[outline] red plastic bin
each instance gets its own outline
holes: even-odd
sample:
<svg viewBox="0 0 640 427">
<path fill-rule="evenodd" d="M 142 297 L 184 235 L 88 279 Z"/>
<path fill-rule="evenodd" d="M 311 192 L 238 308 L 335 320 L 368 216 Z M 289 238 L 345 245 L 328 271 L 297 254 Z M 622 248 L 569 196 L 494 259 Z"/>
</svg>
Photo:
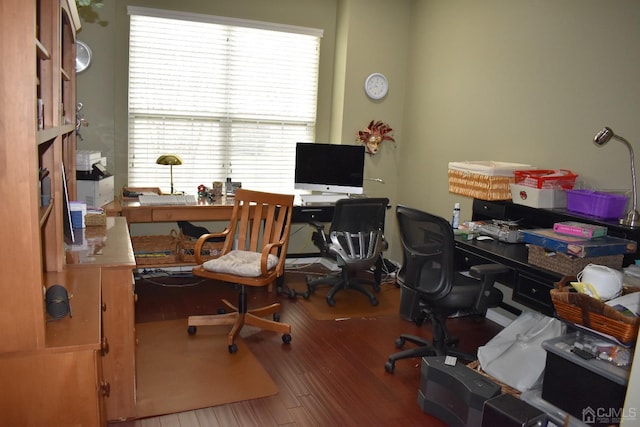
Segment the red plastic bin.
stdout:
<svg viewBox="0 0 640 427">
<path fill-rule="evenodd" d="M 603 219 L 618 219 L 623 216 L 628 199 L 628 197 L 618 194 L 594 191 L 590 190 L 566 190 L 567 200 L 567 210 Z"/>
<path fill-rule="evenodd" d="M 566 169 L 559 169 L 557 170 L 520 170 L 514 171 L 515 183 L 518 184 L 534 188 L 543 189 L 555 188 L 572 189 L 578 175 Z"/>
</svg>

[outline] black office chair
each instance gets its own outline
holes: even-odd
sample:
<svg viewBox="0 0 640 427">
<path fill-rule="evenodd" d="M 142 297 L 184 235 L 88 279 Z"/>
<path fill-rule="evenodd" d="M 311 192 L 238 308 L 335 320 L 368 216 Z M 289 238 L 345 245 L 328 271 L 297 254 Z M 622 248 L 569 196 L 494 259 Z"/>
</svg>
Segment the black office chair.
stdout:
<svg viewBox="0 0 640 427">
<path fill-rule="evenodd" d="M 318 286 L 327 285 L 331 286 L 326 298 L 328 305 L 335 306 L 334 295 L 342 289 L 354 289 L 366 295 L 374 306 L 379 303 L 374 292 L 378 292 L 380 288 L 383 261 L 381 253 L 388 247 L 383 234 L 385 215 L 389 198 L 355 198 L 337 200 L 328 235 L 322 223 L 310 222 L 316 229 L 312 236 L 312 241 L 320 250 L 322 256 L 335 259 L 341 270 L 340 273 L 317 278 L 307 277 L 307 291 L 302 295 L 308 299 Z M 357 275 L 375 266 L 374 279 L 370 280 Z M 372 285 L 373 293 L 365 285 Z"/>
<path fill-rule="evenodd" d="M 460 312 L 471 315 L 484 316 L 488 307 L 497 306 L 502 300 L 502 293 L 493 286 L 498 275 L 507 271 L 507 267 L 497 264 L 479 265 L 471 267 L 468 276 L 454 269 L 454 234 L 450 223 L 443 218 L 421 211 L 403 206 L 397 206 L 396 213 L 400 237 L 403 249 L 403 262 L 397 276 L 397 280 L 401 288 L 400 316 L 421 326 L 425 319 L 432 321 L 433 342 L 416 336 L 403 334 L 396 341 L 396 348 L 402 348 L 407 341 L 417 344 L 416 348 L 407 349 L 391 355 L 385 365 L 385 370 L 391 374 L 394 370 L 396 360 L 415 357 L 452 355 L 471 361 L 477 357 L 455 350 L 457 340 L 449 336 L 446 324 L 447 318 L 453 314 Z"/>
</svg>

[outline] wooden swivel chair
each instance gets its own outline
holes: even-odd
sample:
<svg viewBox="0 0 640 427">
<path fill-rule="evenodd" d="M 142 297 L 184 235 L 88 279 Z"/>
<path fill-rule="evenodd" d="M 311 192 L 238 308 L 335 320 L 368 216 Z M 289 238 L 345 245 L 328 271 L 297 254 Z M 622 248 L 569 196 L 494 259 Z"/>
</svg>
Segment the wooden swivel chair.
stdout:
<svg viewBox="0 0 640 427">
<path fill-rule="evenodd" d="M 385 370 L 390 373 L 394 371 L 395 361 L 400 359 L 439 355 L 454 355 L 470 361 L 475 360 L 476 356 L 460 352 L 455 347 L 457 340 L 449 336 L 445 321 L 450 315 L 460 312 L 471 315 L 484 316 L 488 307 L 496 307 L 502 300 L 502 293 L 493 286 L 498 275 L 508 271 L 507 267 L 497 264 L 478 265 L 471 267 L 468 275 L 454 269 L 454 234 L 450 223 L 445 219 L 428 213 L 402 206 L 397 206 L 396 211 L 399 232 L 403 250 L 403 262 L 397 276 L 397 281 L 401 288 L 400 316 L 421 325 L 426 320 L 431 320 L 433 338 L 432 342 L 420 337 L 403 334 L 396 341 L 396 348 L 402 348 L 407 340 L 419 346 L 392 354 L 385 365 Z"/>
<path fill-rule="evenodd" d="M 229 225 L 223 232 L 204 234 L 198 239 L 194 247 L 195 260 L 199 265 L 193 268 L 193 274 L 200 277 L 239 284 L 239 297 L 237 307 L 226 300 L 222 302 L 234 312 L 212 315 L 189 316 L 188 321 L 188 333 L 192 335 L 196 333 L 196 326 L 215 325 L 233 325 L 228 337 L 228 351 L 234 354 L 237 350 L 236 338 L 244 324 L 251 325 L 267 330 L 283 333 L 282 340 L 287 345 L 291 340 L 290 325 L 280 322 L 277 313 L 280 307 L 279 302 L 268 306 L 249 310 L 247 306 L 246 286 L 257 287 L 272 286 L 275 281 L 284 274 L 284 267 L 290 231 L 294 196 L 238 189 L 235 194 L 234 207 Z M 221 257 L 203 262 L 200 251 L 207 239 L 225 237 Z M 274 320 L 264 319 L 269 315 L 274 315 Z"/>
<path fill-rule="evenodd" d="M 382 259 L 380 254 L 388 247 L 383 235 L 385 215 L 389 198 L 356 198 L 354 199 L 341 199 L 336 202 L 335 209 L 328 236 L 322 223 L 312 222 L 316 229 L 312 237 L 315 245 L 320 249 L 322 256 L 335 259 L 341 270 L 340 273 L 317 278 L 307 277 L 307 290 L 302 296 L 308 299 L 318 286 L 327 285 L 332 286 L 325 299 L 330 307 L 335 305 L 334 297 L 337 292 L 344 289 L 354 289 L 366 295 L 374 306 L 379 303 L 374 292 L 378 292 L 380 288 Z M 367 270 L 375 265 L 373 281 L 357 276 L 362 272 Z M 367 284 L 373 286 L 373 292 L 368 289 Z"/>
</svg>

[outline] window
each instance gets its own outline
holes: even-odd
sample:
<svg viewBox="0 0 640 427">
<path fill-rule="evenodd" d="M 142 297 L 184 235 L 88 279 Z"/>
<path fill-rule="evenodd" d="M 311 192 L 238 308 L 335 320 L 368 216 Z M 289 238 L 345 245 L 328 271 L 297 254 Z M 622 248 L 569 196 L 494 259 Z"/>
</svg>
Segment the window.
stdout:
<svg viewBox="0 0 640 427">
<path fill-rule="evenodd" d="M 170 168 L 154 163 L 161 154 L 177 154 L 183 159 L 183 166 L 173 166 L 174 190 L 195 194 L 200 183 L 210 188 L 213 181 L 223 181 L 228 177 L 241 182 L 244 188 L 293 193 L 293 183 L 296 141 L 314 141 L 320 39 L 323 33 L 319 30 L 193 14 L 129 7 L 130 22 L 129 71 L 129 123 L 128 182 L 131 187 L 159 187 L 169 192 Z"/>
</svg>

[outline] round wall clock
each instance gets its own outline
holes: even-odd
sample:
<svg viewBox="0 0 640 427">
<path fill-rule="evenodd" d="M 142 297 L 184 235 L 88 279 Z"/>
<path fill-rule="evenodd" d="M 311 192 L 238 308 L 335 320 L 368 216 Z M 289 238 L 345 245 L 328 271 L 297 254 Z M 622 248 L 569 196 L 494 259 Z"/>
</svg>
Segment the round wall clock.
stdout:
<svg viewBox="0 0 640 427">
<path fill-rule="evenodd" d="M 387 95 L 389 87 L 388 80 L 383 74 L 379 73 L 372 73 L 366 78 L 364 86 L 365 92 L 369 98 L 376 100 L 382 99 Z"/>
<path fill-rule="evenodd" d="M 85 70 L 90 65 L 92 54 L 91 50 L 87 44 L 77 39 L 76 44 L 76 73 L 79 73 Z"/>
</svg>

